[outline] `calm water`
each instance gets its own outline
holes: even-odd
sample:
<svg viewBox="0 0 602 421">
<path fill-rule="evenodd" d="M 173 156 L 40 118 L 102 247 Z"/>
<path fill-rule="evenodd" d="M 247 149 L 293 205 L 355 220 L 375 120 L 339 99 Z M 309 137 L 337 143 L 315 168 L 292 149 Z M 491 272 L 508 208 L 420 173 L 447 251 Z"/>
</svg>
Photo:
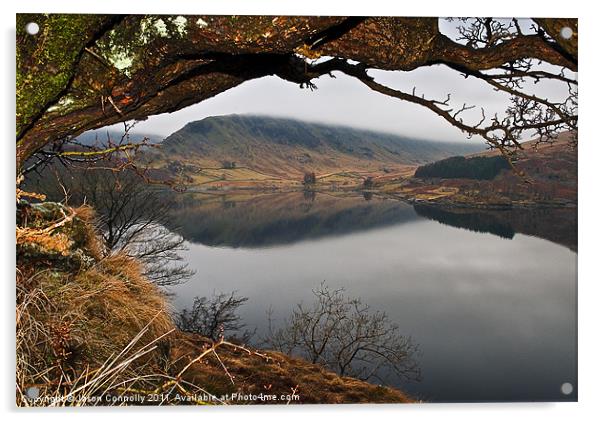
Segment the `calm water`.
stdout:
<svg viewBox="0 0 602 421">
<path fill-rule="evenodd" d="M 250 299 L 239 312 L 249 327 L 257 327 L 259 337 L 265 332 L 269 307 L 277 320 L 286 317 L 298 302 L 312 302 L 312 290 L 324 280 L 331 288 L 344 287 L 349 295 L 360 297 L 375 310 L 385 311 L 405 335 L 411 335 L 422 351 L 419 361 L 423 379 L 419 383 L 391 382 L 416 397 L 431 401 L 576 400 L 577 389 L 569 397 L 561 394 L 561 385 L 566 382 L 576 385 L 576 210 L 473 213 L 466 211 L 450 212 L 424 207 L 415 207 L 396 201 L 359 197 L 311 196 L 295 193 L 242 198 L 214 197 L 191 195 L 182 200 L 173 216 L 190 247 L 184 257 L 197 272 L 193 279 L 173 289 L 175 307 L 182 308 L 190 305 L 194 297 L 235 290 Z"/>
</svg>

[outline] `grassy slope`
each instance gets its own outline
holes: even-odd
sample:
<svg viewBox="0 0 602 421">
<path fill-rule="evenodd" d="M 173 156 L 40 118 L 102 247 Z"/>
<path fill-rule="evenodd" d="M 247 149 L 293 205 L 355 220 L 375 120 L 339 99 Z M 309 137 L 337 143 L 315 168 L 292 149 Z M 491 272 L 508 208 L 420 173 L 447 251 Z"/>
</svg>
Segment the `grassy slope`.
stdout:
<svg viewBox="0 0 602 421">
<path fill-rule="evenodd" d="M 187 372 L 187 380 L 199 385 L 210 384 L 212 393 L 219 395 L 236 393 L 247 394 L 272 394 L 278 396 L 290 394 L 294 391 L 299 396 L 299 400 L 290 403 L 408 403 L 416 402 L 411 397 L 397 390 L 387 387 L 372 384 L 349 377 L 341 377 L 319 366 L 298 358 L 292 358 L 278 352 L 268 351 L 251 352 L 226 346 L 218 351 L 221 360 L 235 380 L 234 384 L 225 373 L 219 360 L 214 357 L 208 358 L 204 366 L 196 365 Z M 210 341 L 197 335 L 187 334 L 179 334 L 178 345 L 174 350 L 174 356 L 185 361 L 195 357 L 195 350 L 210 346 Z M 257 401 L 253 403 L 275 403 L 286 404 L 286 401 Z M 250 403 L 242 400 L 238 403 Z"/>
<path fill-rule="evenodd" d="M 522 154 L 525 158 L 554 157 L 558 154 L 566 154 L 567 150 L 570 150 L 571 138 L 571 133 L 567 131 L 559 134 L 557 139 L 549 143 L 538 143 L 537 139 L 529 140 L 521 143 L 523 150 Z M 501 154 L 499 150 L 495 149 L 491 149 L 486 151 L 476 153 L 467 156 L 497 156 Z"/>
<path fill-rule="evenodd" d="M 407 138 L 394 135 L 336 126 L 331 126 L 280 118 L 232 115 L 230 116 L 212 117 L 189 123 L 185 127 L 166 138 L 160 151 L 154 154 L 154 167 L 165 167 L 168 162 L 178 161 L 188 167 L 186 173 L 192 176 L 196 184 L 218 181 L 241 182 L 276 182 L 282 179 L 299 179 L 304 172 L 313 171 L 320 176 L 350 176 L 356 178 L 386 169 L 396 172 L 406 171 L 416 165 L 454 155 L 472 153 L 482 149 L 481 145 L 474 143 L 446 143 Z M 237 170 L 220 170 L 224 161 L 236 161 Z"/>
<path fill-rule="evenodd" d="M 529 183 L 510 170 L 504 170 L 492 180 L 444 179 L 421 180 L 413 178 L 400 183 L 379 185 L 379 190 L 389 192 L 406 199 L 430 201 L 467 206 L 474 206 L 547 205 L 556 206 L 573 205 L 577 203 L 577 146 L 572 144 L 569 131 L 561 134 L 554 142 L 539 144 L 534 140 L 523 142 L 523 150 L 518 151 L 516 165 L 519 170 L 523 171 Z M 493 150 L 468 156 L 499 156 L 499 151 Z"/>
</svg>

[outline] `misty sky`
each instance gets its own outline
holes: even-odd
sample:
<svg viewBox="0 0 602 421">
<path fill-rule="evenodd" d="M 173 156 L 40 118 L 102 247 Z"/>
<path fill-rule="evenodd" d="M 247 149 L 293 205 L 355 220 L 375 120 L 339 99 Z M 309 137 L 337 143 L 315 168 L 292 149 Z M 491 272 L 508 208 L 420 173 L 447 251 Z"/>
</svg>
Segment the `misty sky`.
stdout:
<svg viewBox="0 0 602 421">
<path fill-rule="evenodd" d="M 142 132 L 167 136 L 181 128 L 188 122 L 211 116 L 233 114 L 256 114 L 297 118 L 302 120 L 331 123 L 394 133 L 407 136 L 445 141 L 466 141 L 466 135 L 429 110 L 374 92 L 357 80 L 336 72 L 335 80 L 327 75 L 315 80 L 318 90 L 300 89 L 298 85 L 273 76 L 245 82 L 241 85 L 200 103 L 173 113 L 149 117 L 147 121 L 139 122 L 133 132 Z M 494 91 L 482 81 L 471 78 L 466 79 L 457 72 L 441 65 L 425 68 L 420 68 L 410 72 L 373 70 L 369 72 L 377 81 L 393 88 L 409 92 L 416 86 L 416 92 L 432 99 L 443 99 L 451 93 L 452 104 L 459 108 L 464 103 L 477 106 L 475 110 L 464 114 L 466 121 L 480 121 L 480 107 L 484 107 L 490 117 L 496 112 L 502 115 L 508 102 L 508 96 Z M 537 92 L 553 99 L 561 97 L 565 87 L 560 83 L 542 82 L 537 86 Z M 442 32 L 455 39 L 454 28 L 458 23 L 450 23 L 442 20 L 440 24 Z M 528 27 L 530 20 L 524 20 L 521 26 Z M 483 141 L 474 137 L 473 141 Z"/>
</svg>

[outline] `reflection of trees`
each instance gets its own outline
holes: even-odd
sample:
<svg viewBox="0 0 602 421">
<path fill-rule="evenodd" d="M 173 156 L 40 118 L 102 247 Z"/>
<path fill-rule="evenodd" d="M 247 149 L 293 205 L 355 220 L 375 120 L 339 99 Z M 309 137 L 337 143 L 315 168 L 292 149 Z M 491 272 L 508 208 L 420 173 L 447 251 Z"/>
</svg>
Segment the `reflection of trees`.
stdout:
<svg viewBox="0 0 602 421">
<path fill-rule="evenodd" d="M 311 202 L 315 201 L 316 195 L 316 191 L 312 190 L 305 189 L 303 192 L 303 197 L 305 201 L 311 201 Z"/>
<path fill-rule="evenodd" d="M 169 221 L 170 204 L 161 196 L 158 190 L 140 180 L 133 174 L 95 169 L 76 171 L 74 176 L 65 180 L 65 187 L 69 192 L 71 204 L 88 203 L 95 209 L 98 215 L 98 224 L 106 245 L 108 252 L 122 251 L 131 257 L 135 257 L 144 264 L 144 276 L 161 286 L 175 285 L 184 281 L 192 276 L 194 272 L 188 269 L 188 265 L 181 262 L 180 252 L 185 251 L 184 239 L 165 228 Z"/>
<path fill-rule="evenodd" d="M 417 214 L 426 218 L 440 222 L 444 224 L 459 228 L 463 228 L 475 232 L 490 233 L 503 238 L 512 239 L 515 233 L 509 221 L 505 219 L 499 219 L 485 211 L 481 212 L 473 210 L 459 210 L 459 212 L 455 212 L 434 206 L 422 205 L 416 204 L 414 208 Z"/>
<path fill-rule="evenodd" d="M 417 214 L 444 224 L 472 231 L 490 233 L 505 238 L 512 239 L 516 233 L 539 237 L 563 245 L 575 251 L 577 250 L 577 213 L 576 208 L 531 208 L 504 210 L 484 210 L 465 208 L 447 208 L 425 205 L 414 205 Z"/>
<path fill-rule="evenodd" d="M 310 308 L 300 303 L 281 328 L 274 329 L 270 315 L 269 333 L 266 341 L 270 347 L 291 355 L 297 355 L 330 368 L 341 375 L 352 376 L 363 380 L 379 378 L 384 368 L 403 379 L 416 380 L 420 379 L 420 370 L 415 359 L 418 349 L 409 337 L 400 334 L 398 326 L 391 322 L 386 313 L 372 310 L 358 298 L 350 298 L 344 295 L 344 289 L 332 290 L 323 282 L 318 289 L 313 290 L 315 300 Z"/>
<path fill-rule="evenodd" d="M 171 199 L 174 203 L 171 213 L 171 228 L 182 234 L 188 241 L 213 246 L 242 247 L 249 248 L 273 246 L 328 237 L 345 235 L 407 222 L 418 219 L 411 205 L 395 200 L 383 200 L 375 198 L 368 202 L 359 194 L 351 196 L 337 196 L 313 192 L 293 192 L 255 195 L 249 199 L 229 198 L 224 201 L 236 200 L 236 206 L 225 208 L 221 198 L 207 199 L 193 193 L 184 193 Z"/>
</svg>

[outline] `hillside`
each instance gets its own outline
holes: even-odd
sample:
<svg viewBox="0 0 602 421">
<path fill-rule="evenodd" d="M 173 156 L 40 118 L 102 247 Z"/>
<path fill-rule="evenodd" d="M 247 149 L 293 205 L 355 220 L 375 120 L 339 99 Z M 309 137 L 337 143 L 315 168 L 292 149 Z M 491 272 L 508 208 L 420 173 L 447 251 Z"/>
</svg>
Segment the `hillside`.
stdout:
<svg viewBox="0 0 602 421">
<path fill-rule="evenodd" d="M 104 128 L 85 132 L 76 137 L 77 143 L 90 146 L 99 146 L 106 145 L 109 139 L 114 143 L 118 143 L 124 135 L 124 129 L 119 130 L 107 128 Z M 165 137 L 157 134 L 141 132 L 137 132 L 135 133 L 130 133 L 128 139 L 123 141 L 131 143 L 139 143 L 145 139 L 150 144 L 157 144 L 162 142 Z"/>
<path fill-rule="evenodd" d="M 304 122 L 290 119 L 256 116 L 229 115 L 208 118 L 190 123 L 164 140 L 162 147 L 147 154 L 147 160 L 153 168 L 167 169 L 172 173 L 182 172 L 191 177 L 194 184 L 202 184 L 213 181 L 230 181 L 275 182 L 282 179 L 299 180 L 305 172 L 315 172 L 319 178 L 341 172 L 357 172 L 372 175 L 403 171 L 424 163 L 456 155 L 475 153 L 484 147 L 477 142 L 454 143 L 436 142 L 346 127 Z"/>
<path fill-rule="evenodd" d="M 567 150 L 572 150 L 576 156 L 576 144 L 573 144 L 572 133 L 568 131 L 558 134 L 557 138 L 549 142 L 539 142 L 538 139 L 532 139 L 521 143 L 523 150 L 519 152 L 521 158 L 525 159 L 543 157 L 559 157 L 566 154 Z M 469 155 L 470 157 L 477 156 L 498 156 L 502 154 L 496 149 L 491 149 L 484 151 Z"/>
<path fill-rule="evenodd" d="M 572 140 L 571 132 L 564 132 L 551 143 L 539 143 L 533 139 L 522 143 L 523 149 L 518 151 L 514 161 L 516 168 L 523 173 L 524 177 L 518 176 L 514 171 L 497 167 L 496 160 L 501 159 L 499 151 L 489 151 L 467 156 L 466 162 L 488 160 L 496 167 L 493 178 L 485 177 L 478 179 L 457 176 L 453 178 L 445 177 L 445 172 L 455 172 L 458 168 L 449 168 L 445 161 L 429 165 L 426 169 L 439 168 L 440 171 L 431 171 L 431 175 L 411 178 L 403 181 L 400 186 L 384 185 L 376 186 L 401 198 L 422 202 L 428 202 L 475 207 L 502 207 L 539 205 L 552 206 L 575 206 L 577 202 L 577 145 Z"/>
</svg>

